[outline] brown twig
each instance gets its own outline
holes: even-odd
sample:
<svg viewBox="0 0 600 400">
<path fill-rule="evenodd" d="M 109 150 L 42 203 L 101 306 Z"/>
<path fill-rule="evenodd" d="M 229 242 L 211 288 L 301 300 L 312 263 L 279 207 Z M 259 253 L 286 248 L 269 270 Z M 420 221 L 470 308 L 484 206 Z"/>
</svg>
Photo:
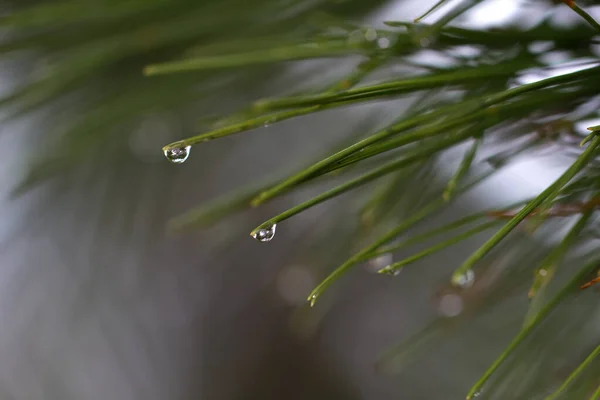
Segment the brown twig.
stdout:
<svg viewBox="0 0 600 400">
<path fill-rule="evenodd" d="M 600 197 L 596 197 L 586 202 L 581 202 L 565 204 L 559 204 L 554 206 L 546 212 L 546 215 L 550 217 L 566 217 L 585 212 L 596 208 L 600 208 Z M 488 216 L 495 218 L 509 219 L 514 217 L 518 211 L 506 211 L 488 211 Z M 537 215 L 537 210 L 535 210 L 527 216 L 529 217 Z"/>
<path fill-rule="evenodd" d="M 600 282 L 600 277 L 598 277 L 586 283 L 579 288 L 582 289 L 586 289 Z"/>
</svg>

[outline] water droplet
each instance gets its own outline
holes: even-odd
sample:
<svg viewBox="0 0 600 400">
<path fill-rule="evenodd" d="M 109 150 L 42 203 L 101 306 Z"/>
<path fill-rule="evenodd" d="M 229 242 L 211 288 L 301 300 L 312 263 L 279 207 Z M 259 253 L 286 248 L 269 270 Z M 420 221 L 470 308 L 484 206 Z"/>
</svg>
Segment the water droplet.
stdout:
<svg viewBox="0 0 600 400">
<path fill-rule="evenodd" d="M 546 269 L 543 268 L 538 271 L 538 274 L 543 277 L 547 276 L 547 272 L 548 273 Z"/>
<path fill-rule="evenodd" d="M 387 49 L 390 45 L 390 41 L 388 38 L 384 37 L 377 39 L 377 44 L 380 49 Z"/>
<path fill-rule="evenodd" d="M 318 296 L 316 295 L 318 294 L 313 294 L 309 297 L 309 301 L 310 307 L 313 307 L 315 304 Z"/>
<path fill-rule="evenodd" d="M 371 28 L 370 28 L 366 30 L 365 35 L 365 39 L 369 41 L 373 41 L 377 39 L 377 32 L 375 29 Z"/>
<path fill-rule="evenodd" d="M 474 284 L 475 278 L 475 274 L 473 270 L 469 270 L 462 275 L 458 277 L 453 279 L 453 283 L 457 286 L 458 286 L 462 288 L 469 288 Z"/>
<path fill-rule="evenodd" d="M 185 147 L 165 149 L 163 152 L 165 156 L 169 161 L 173 163 L 180 164 L 186 161 L 190 154 L 191 146 L 185 146 Z"/>
<path fill-rule="evenodd" d="M 432 42 L 431 39 L 427 38 L 428 37 L 423 37 L 418 40 L 419 45 L 422 47 L 428 47 L 430 46 Z"/>
<path fill-rule="evenodd" d="M 464 306 L 462 297 L 453 293 L 449 293 L 451 294 L 446 294 L 441 297 L 438 306 L 438 313 L 443 316 L 450 318 L 458 316 L 463 310 Z"/>
<path fill-rule="evenodd" d="M 255 239 L 261 242 L 268 242 L 272 240 L 275 234 L 276 230 L 276 224 L 273 224 L 272 226 L 265 228 L 260 229 L 251 233 L 251 236 Z"/>
<path fill-rule="evenodd" d="M 376 272 L 380 273 L 378 274 L 383 274 L 391 276 L 395 276 L 399 275 L 402 269 L 401 267 L 399 268 L 392 268 L 392 265 L 388 265 Z"/>
</svg>

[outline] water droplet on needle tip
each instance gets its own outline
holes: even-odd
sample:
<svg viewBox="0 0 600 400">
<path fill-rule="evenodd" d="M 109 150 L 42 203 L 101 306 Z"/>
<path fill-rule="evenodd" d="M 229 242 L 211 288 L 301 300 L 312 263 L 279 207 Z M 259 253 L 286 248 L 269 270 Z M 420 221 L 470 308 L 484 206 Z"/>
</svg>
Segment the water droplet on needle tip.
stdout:
<svg viewBox="0 0 600 400">
<path fill-rule="evenodd" d="M 176 164 L 180 164 L 184 162 L 188 159 L 190 152 L 192 146 L 183 146 L 185 147 L 167 148 L 163 148 L 163 153 L 167 160 L 171 162 Z"/>
<path fill-rule="evenodd" d="M 468 270 L 463 274 L 461 275 L 456 275 L 452 277 L 452 283 L 456 286 L 463 288 L 470 288 L 474 283 L 475 279 L 475 275 L 474 271 L 472 269 Z"/>
<path fill-rule="evenodd" d="M 274 224 L 270 226 L 265 228 L 258 229 L 254 231 L 250 234 L 253 238 L 261 242 L 268 242 L 272 240 L 275 235 L 276 229 L 276 224 Z"/>
</svg>

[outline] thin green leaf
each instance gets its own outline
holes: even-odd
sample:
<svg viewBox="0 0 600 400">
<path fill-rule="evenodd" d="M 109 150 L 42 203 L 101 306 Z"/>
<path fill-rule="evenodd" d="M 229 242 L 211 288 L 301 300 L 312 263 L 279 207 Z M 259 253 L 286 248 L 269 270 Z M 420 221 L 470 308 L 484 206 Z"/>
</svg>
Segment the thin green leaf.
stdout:
<svg viewBox="0 0 600 400">
<path fill-rule="evenodd" d="M 578 6 L 574 0 L 563 0 L 563 2 L 569 6 L 572 9 L 586 21 L 595 29 L 599 32 L 600 32 L 600 24 L 590 15 L 584 10 L 580 7 Z"/>
<path fill-rule="evenodd" d="M 434 143 L 434 145 L 414 151 L 411 155 L 387 164 L 338 186 L 315 197 L 280 214 L 272 218 L 255 228 L 249 235 L 253 236 L 262 229 L 268 228 L 323 202 L 339 195 L 399 169 L 412 165 L 416 161 L 429 157 L 436 152 L 443 151 L 469 137 L 472 133 L 466 132 L 446 140 L 440 140 Z"/>
<path fill-rule="evenodd" d="M 450 247 L 475 235 L 498 225 L 499 225 L 499 221 L 489 221 L 489 222 L 482 224 L 463 233 L 452 237 L 449 239 L 404 259 L 387 266 L 377 272 L 381 274 L 395 275 L 402 268 L 410 264 L 444 249 Z"/>
<path fill-rule="evenodd" d="M 311 292 L 307 299 L 312 307 L 324 291 L 351 269 L 355 265 L 361 261 L 366 255 L 372 253 L 385 244 L 389 242 L 423 220 L 428 216 L 444 207 L 446 203 L 441 199 L 437 199 L 427 204 L 412 214 L 399 225 L 385 234 L 369 246 L 361 250 L 336 269 Z M 460 192 L 466 192 L 497 171 L 495 171 L 483 175 L 469 184 L 459 189 Z"/>
<path fill-rule="evenodd" d="M 314 106 L 292 110 L 285 110 L 264 115 L 257 116 L 240 122 L 232 124 L 195 136 L 171 143 L 163 147 L 163 151 L 175 148 L 179 148 L 193 145 L 220 138 L 253 129 L 262 127 L 266 125 L 317 112 L 326 110 L 326 109 L 339 106 L 339 104 L 328 106 Z M 330 87 L 326 92 L 337 92 L 342 87 L 346 88 L 354 85 L 359 82 L 384 62 L 384 59 L 378 57 L 361 64 L 357 70 L 348 76 L 337 82 Z"/>
<path fill-rule="evenodd" d="M 574 289 L 578 289 L 579 284 L 584 277 L 597 268 L 600 258 L 595 258 L 581 268 L 577 273 L 540 311 L 532 320 L 530 324 L 524 327 L 508 346 L 470 390 L 467 396 L 467 400 L 471 399 L 478 394 L 491 376 L 510 355 L 556 307 L 572 293 Z"/>
<path fill-rule="evenodd" d="M 439 235 L 453 231 L 471 223 L 482 219 L 489 218 L 489 211 L 482 211 L 470 215 L 435 229 L 431 230 L 419 235 L 412 236 L 406 240 L 394 245 L 384 247 L 370 254 L 365 255 L 361 261 L 363 261 L 377 257 L 412 245 L 417 244 Z M 531 200 L 523 200 L 502 208 L 502 210 L 510 210 Z"/>
<path fill-rule="evenodd" d="M 590 399 L 591 400 L 600 400 L 600 386 L 599 386 Z"/>
<path fill-rule="evenodd" d="M 285 61 L 293 61 L 314 58 L 337 57 L 344 57 L 353 54 L 363 54 L 367 51 L 364 45 L 353 45 L 346 41 L 342 43 L 317 43 L 294 46 L 288 46 L 244 53 L 201 57 L 150 65 L 145 67 L 143 71 L 144 75 L 151 76 L 211 69 L 217 69 L 247 66 L 257 64 L 264 64 Z"/>
<path fill-rule="evenodd" d="M 546 397 L 545 400 L 555 400 L 569 387 L 594 360 L 600 353 L 600 344 L 592 352 L 569 376 L 557 390 L 551 395 Z"/>
<path fill-rule="evenodd" d="M 464 177 L 468 172 L 475 157 L 478 148 L 482 140 L 481 138 L 476 138 L 470 149 L 466 152 L 460 165 L 455 175 L 451 179 L 448 184 L 443 194 L 444 201 L 449 201 L 457 185 Z"/>
<path fill-rule="evenodd" d="M 431 119 L 445 114 L 447 110 L 441 109 L 434 112 L 409 119 L 372 135 L 335 154 L 334 154 L 290 177 L 279 184 L 263 192 L 252 201 L 255 206 L 278 195 L 318 171 L 331 165 L 371 144 L 380 141 L 400 132 L 410 129 L 423 123 L 427 123 Z M 445 125 L 443 129 L 457 126 L 472 119 L 464 115 L 472 116 L 475 111 L 481 110 L 531 91 L 592 76 L 600 71 L 600 66 L 584 70 L 549 78 L 508 90 L 489 96 L 485 100 L 478 103 L 468 103 L 463 105 L 466 109 L 451 124 Z M 424 138 L 440 132 L 436 131 L 424 133 L 419 136 L 415 136 L 407 143 Z"/>
<path fill-rule="evenodd" d="M 442 87 L 491 79 L 503 76 L 510 76 L 523 68 L 523 64 L 512 62 L 491 66 L 466 68 L 462 67 L 453 71 L 427 75 L 370 85 L 335 93 L 325 93 L 313 95 L 261 100 L 254 105 L 257 110 L 264 111 L 298 107 L 309 106 L 377 98 L 422 90 Z"/>
<path fill-rule="evenodd" d="M 550 196 L 557 192 L 563 187 L 578 173 L 587 165 L 594 155 L 600 143 L 600 137 L 596 137 L 588 147 L 571 166 L 568 170 L 551 185 L 526 206 L 489 240 L 467 259 L 454 273 L 452 278 L 454 282 L 460 282 L 464 274 L 471 269 L 482 258 L 503 239 L 522 221 Z"/>
<path fill-rule="evenodd" d="M 414 19 L 414 22 L 417 23 L 419 22 L 438 9 L 445 3 L 449 0 L 440 0 L 430 8 L 424 13 L 420 16 Z"/>
<path fill-rule="evenodd" d="M 594 211 L 595 210 L 589 210 L 581 216 L 575 224 L 569 231 L 559 245 L 555 247 L 542 263 L 540 268 L 536 269 L 534 277 L 534 282 L 530 290 L 529 295 L 532 301 L 525 319 L 525 325 L 529 324 L 534 316 L 536 315 L 541 307 L 543 298 L 542 294 L 555 274 L 560 264 L 573 244 L 581 233 L 589 221 Z"/>
</svg>

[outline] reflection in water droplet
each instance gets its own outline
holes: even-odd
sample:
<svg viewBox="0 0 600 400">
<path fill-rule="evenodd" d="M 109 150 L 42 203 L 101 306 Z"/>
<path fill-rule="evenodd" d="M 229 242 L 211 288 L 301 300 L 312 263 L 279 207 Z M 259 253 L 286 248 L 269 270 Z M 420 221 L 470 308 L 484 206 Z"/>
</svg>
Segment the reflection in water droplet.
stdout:
<svg viewBox="0 0 600 400">
<path fill-rule="evenodd" d="M 475 278 L 475 274 L 473 270 L 468 270 L 467 272 L 453 282 L 458 286 L 464 288 L 469 288 L 474 284 Z"/>
<path fill-rule="evenodd" d="M 255 239 L 261 242 L 268 242 L 272 240 L 275 234 L 276 230 L 276 224 L 273 224 L 272 226 L 265 228 L 260 229 L 251 233 L 251 236 Z"/>
<path fill-rule="evenodd" d="M 443 296 L 441 298 L 438 305 L 438 313 L 443 316 L 449 318 L 457 316 L 462 312 L 463 308 L 463 301 L 462 297 L 456 294 L 451 293 Z"/>
<path fill-rule="evenodd" d="M 166 149 L 163 152 L 165 156 L 169 161 L 173 163 L 180 164 L 186 161 L 190 154 L 191 146 L 184 146 L 186 147 Z"/>
</svg>

